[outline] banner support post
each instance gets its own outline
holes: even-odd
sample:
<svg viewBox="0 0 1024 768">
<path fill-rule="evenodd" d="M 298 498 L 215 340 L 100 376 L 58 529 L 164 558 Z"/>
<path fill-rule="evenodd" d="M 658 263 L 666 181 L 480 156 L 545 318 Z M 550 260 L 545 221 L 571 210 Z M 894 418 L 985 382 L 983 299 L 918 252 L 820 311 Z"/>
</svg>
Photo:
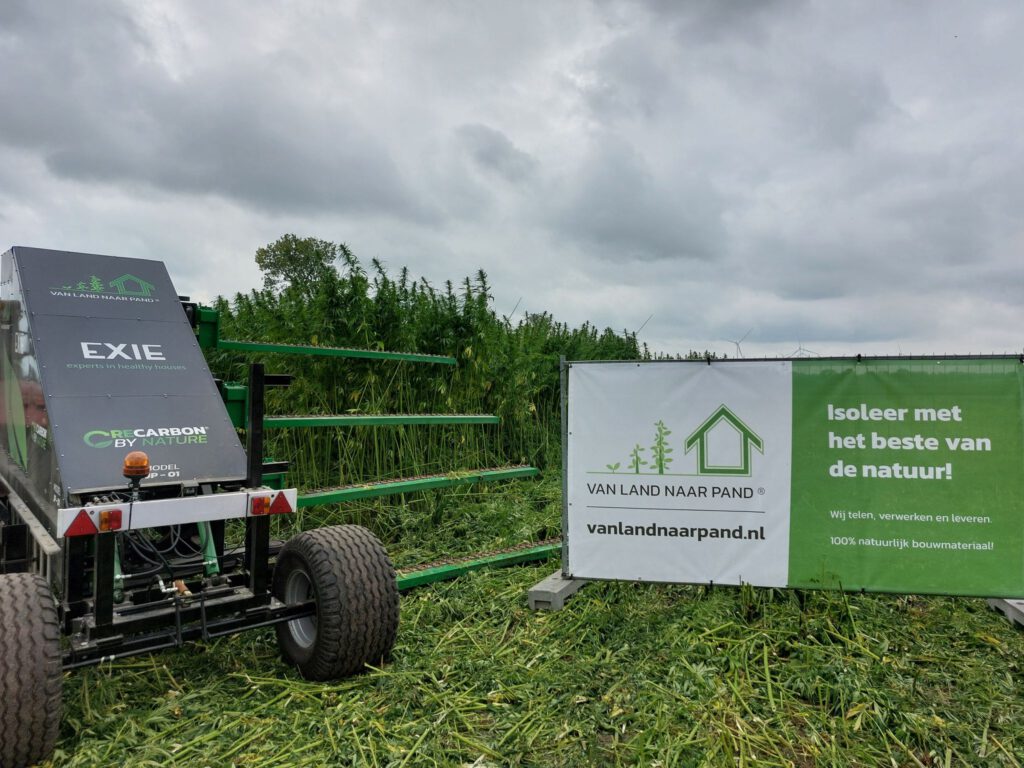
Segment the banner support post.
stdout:
<svg viewBox="0 0 1024 768">
<path fill-rule="evenodd" d="M 570 366 L 563 355 L 559 357 L 562 467 L 562 562 L 560 569 L 536 584 L 528 591 L 527 600 L 530 609 L 558 611 L 564 608 L 566 600 L 587 584 L 588 580 L 573 578 L 567 571 L 569 538 L 568 533 L 568 500 L 567 485 L 568 453 L 567 380 Z"/>
<path fill-rule="evenodd" d="M 561 439 L 562 487 L 562 574 L 565 578 L 570 576 L 567 569 L 568 565 L 568 549 L 569 543 L 568 526 L 568 437 L 567 400 L 567 381 L 569 366 L 564 355 L 559 357 Z"/>
</svg>

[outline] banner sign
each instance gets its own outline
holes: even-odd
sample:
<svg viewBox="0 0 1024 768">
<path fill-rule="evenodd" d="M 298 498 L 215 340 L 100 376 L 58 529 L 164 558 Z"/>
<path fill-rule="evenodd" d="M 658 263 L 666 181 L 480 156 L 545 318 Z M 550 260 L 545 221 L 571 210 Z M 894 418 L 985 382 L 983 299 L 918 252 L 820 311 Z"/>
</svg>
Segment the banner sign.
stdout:
<svg viewBox="0 0 1024 768">
<path fill-rule="evenodd" d="M 1024 596 L 1024 367 L 1017 358 L 923 360 L 899 359 L 613 363 L 568 364 L 566 490 L 567 575 L 588 578 L 1013 597 Z"/>
</svg>

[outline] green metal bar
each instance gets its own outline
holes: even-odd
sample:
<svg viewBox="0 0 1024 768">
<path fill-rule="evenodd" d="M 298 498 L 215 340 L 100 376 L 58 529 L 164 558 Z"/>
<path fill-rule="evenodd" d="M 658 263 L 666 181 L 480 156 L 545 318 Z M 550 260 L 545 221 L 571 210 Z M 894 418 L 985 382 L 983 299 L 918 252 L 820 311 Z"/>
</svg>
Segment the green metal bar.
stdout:
<svg viewBox="0 0 1024 768">
<path fill-rule="evenodd" d="M 203 552 L 204 575 L 208 576 L 214 576 L 220 573 L 214 537 L 212 533 L 211 525 L 209 521 L 201 521 L 197 525 L 200 541 L 200 547 Z"/>
<path fill-rule="evenodd" d="M 418 478 L 379 482 L 367 484 L 347 486 L 302 494 L 298 496 L 298 508 L 383 496 L 484 482 L 531 477 L 539 474 L 539 470 L 533 467 L 518 467 L 427 476 Z"/>
<path fill-rule="evenodd" d="M 313 355 L 333 357 L 392 360 L 456 365 L 456 358 L 427 354 L 377 351 L 347 348 L 312 346 L 308 345 L 294 345 L 228 340 L 218 339 L 216 345 L 217 349 L 242 351 Z"/>
<path fill-rule="evenodd" d="M 464 562 L 439 566 L 406 574 L 399 574 L 397 578 L 398 589 L 403 591 L 434 582 L 453 579 L 474 570 L 491 567 L 503 567 L 528 562 L 547 559 L 561 553 L 562 544 L 549 544 L 485 557 Z"/>
<path fill-rule="evenodd" d="M 265 428 L 295 428 L 337 426 L 421 425 L 438 424 L 497 424 L 500 420 L 498 416 L 486 415 L 375 414 L 355 415 L 274 416 L 265 418 L 264 423 Z"/>
<path fill-rule="evenodd" d="M 245 429 L 248 403 L 248 386 L 230 383 L 218 382 L 218 387 L 233 426 L 240 429 Z"/>
<path fill-rule="evenodd" d="M 204 350 L 216 348 L 219 332 L 219 315 L 217 311 L 207 307 L 199 306 L 197 312 L 197 324 L 196 333 L 200 348 Z"/>
</svg>

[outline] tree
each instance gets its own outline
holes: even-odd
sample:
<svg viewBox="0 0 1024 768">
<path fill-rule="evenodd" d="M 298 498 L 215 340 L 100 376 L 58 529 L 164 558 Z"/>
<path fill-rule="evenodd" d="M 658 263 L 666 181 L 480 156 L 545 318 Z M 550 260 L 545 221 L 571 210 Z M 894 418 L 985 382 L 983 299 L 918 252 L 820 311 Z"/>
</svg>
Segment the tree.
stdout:
<svg viewBox="0 0 1024 768">
<path fill-rule="evenodd" d="M 342 254 L 348 254 L 348 249 L 342 244 L 337 244 L 315 238 L 300 238 L 293 234 L 286 234 L 273 243 L 256 250 L 255 260 L 264 275 L 264 288 L 277 291 L 289 286 L 296 286 L 308 297 L 316 293 L 316 287 L 324 278 L 337 275 L 333 262 Z"/>
</svg>

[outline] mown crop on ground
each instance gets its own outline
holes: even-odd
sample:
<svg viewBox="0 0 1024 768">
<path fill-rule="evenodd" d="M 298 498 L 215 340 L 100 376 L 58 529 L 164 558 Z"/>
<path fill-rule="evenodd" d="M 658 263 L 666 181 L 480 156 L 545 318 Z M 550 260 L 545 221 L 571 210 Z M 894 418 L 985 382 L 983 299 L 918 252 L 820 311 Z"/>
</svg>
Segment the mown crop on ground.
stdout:
<svg viewBox="0 0 1024 768">
<path fill-rule="evenodd" d="M 533 613 L 526 608 L 527 588 L 557 567 L 555 562 L 483 572 L 403 594 L 399 640 L 389 662 L 358 677 L 328 684 L 306 682 L 280 661 L 272 631 L 256 631 L 167 653 L 130 659 L 70 674 L 65 681 L 65 715 L 54 766 L 589 766 L 888 766 L 1019 765 L 1024 758 L 1024 696 L 1020 684 L 1024 636 L 979 600 L 611 583 L 589 584 L 558 613 Z M 483 276 L 437 290 L 402 273 L 393 279 L 376 263 L 368 275 L 346 249 L 321 243 L 343 270 L 309 268 L 302 279 L 219 302 L 225 338 L 424 351 L 456 356 L 458 367 L 280 358 L 268 361 L 268 371 L 296 374 L 296 385 L 274 395 L 269 407 L 275 413 L 488 412 L 502 416 L 501 426 L 296 430 L 273 435 L 269 450 L 293 461 L 292 481 L 306 488 L 384 477 L 524 461 L 544 467 L 542 479 L 306 510 L 281 524 L 278 535 L 326 524 L 358 521 L 382 537 L 398 567 L 556 536 L 561 525 L 557 359 L 644 357 L 634 335 L 565 327 L 543 313 L 512 323 L 494 313 Z M 210 365 L 225 378 L 244 379 L 245 357 L 217 354 Z M 290 274 L 267 257 L 268 278 Z"/>
<path fill-rule="evenodd" d="M 325 685 L 304 681 L 280 661 L 272 632 L 262 631 L 77 672 L 66 677 L 66 713 L 55 765 L 198 766 L 581 766 L 596 765 L 695 766 L 1017 766 L 1024 755 L 1024 697 L 1019 686 L 1024 636 L 979 600 L 603 583 L 586 586 L 560 613 L 531 613 L 524 604 L 527 588 L 558 566 L 552 563 L 483 572 L 403 594 L 399 640 L 389 663 L 355 678 Z M 558 524 L 560 484 L 552 477 L 507 488 L 447 492 L 408 507 L 353 509 L 337 518 L 379 518 L 395 536 L 390 548 L 398 565 L 520 541 Z"/>
</svg>

